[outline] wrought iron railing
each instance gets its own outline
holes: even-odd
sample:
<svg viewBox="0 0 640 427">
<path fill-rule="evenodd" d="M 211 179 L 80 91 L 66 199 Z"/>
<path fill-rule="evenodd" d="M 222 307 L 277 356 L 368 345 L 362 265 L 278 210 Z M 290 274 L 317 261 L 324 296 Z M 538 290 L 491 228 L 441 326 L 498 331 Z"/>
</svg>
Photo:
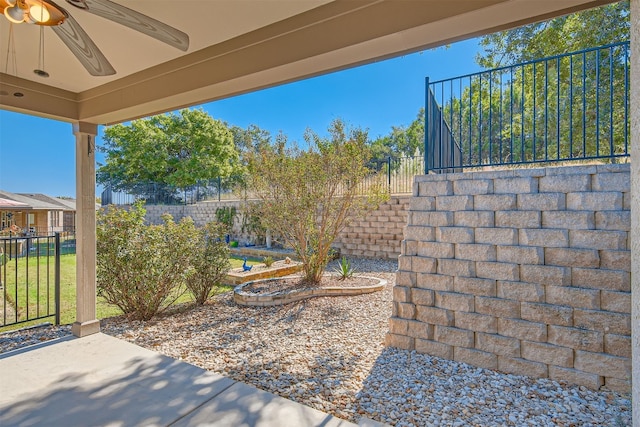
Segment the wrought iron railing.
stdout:
<svg viewBox="0 0 640 427">
<path fill-rule="evenodd" d="M 449 125 L 445 119 L 442 111 L 429 84 L 429 78 L 426 79 L 425 118 L 425 141 L 430 143 L 426 146 L 424 158 L 425 170 L 437 170 L 443 172 L 455 172 L 460 170 L 455 168 L 462 163 L 462 150 L 455 138 Z"/>
<path fill-rule="evenodd" d="M 408 194 L 412 193 L 413 181 L 414 176 L 422 174 L 424 170 L 424 156 L 400 157 L 393 157 L 389 156 L 384 159 L 373 160 L 369 163 L 369 167 L 372 171 L 372 178 L 387 186 L 390 194 Z M 362 185 L 361 193 L 364 194 L 366 188 L 367 180 Z"/>
<path fill-rule="evenodd" d="M 101 194 L 101 205 L 106 206 L 111 204 L 118 205 L 128 205 L 140 200 L 144 200 L 146 204 L 159 205 L 183 205 L 194 204 L 201 201 L 218 200 L 232 200 L 237 198 L 233 191 L 237 184 L 242 178 L 240 175 L 235 177 L 221 178 L 199 182 L 198 184 L 185 188 L 177 188 L 152 182 L 140 182 L 127 191 L 119 191 L 112 189 L 111 185 L 107 184 Z"/>
<path fill-rule="evenodd" d="M 17 225 L 17 231 L 10 231 L 5 230 L 6 236 L 13 237 L 29 237 L 46 236 L 50 235 L 53 236 L 56 232 L 60 232 L 63 236 L 75 234 L 75 226 L 26 226 L 22 227 Z"/>
<path fill-rule="evenodd" d="M 193 204 L 204 201 L 252 199 L 251 190 L 241 185 L 234 185 L 246 181 L 241 177 L 233 177 L 226 180 L 213 180 L 185 190 L 171 189 L 152 183 L 144 183 L 137 186 L 136 194 L 111 191 L 108 186 L 102 193 L 101 198 L 103 207 L 110 204 L 119 205 L 126 205 L 131 204 L 138 200 L 144 200 L 146 204 L 176 205 Z M 370 161 L 368 166 L 372 174 L 359 185 L 359 191 L 362 195 L 373 185 L 387 185 L 391 194 L 403 194 L 412 192 L 413 179 L 415 175 L 422 174 L 425 168 L 423 155 L 412 157 L 389 157 Z"/>
<path fill-rule="evenodd" d="M 433 100 L 438 102 L 441 114 L 425 122 L 425 142 L 426 172 L 485 166 L 600 159 L 612 161 L 629 155 L 629 41 L 545 58 L 435 82 L 427 82 L 426 111 L 433 110 Z"/>
<path fill-rule="evenodd" d="M 70 234 L 55 233 L 54 235 L 32 237 L 0 236 L 0 328 L 53 317 L 56 325 L 60 323 L 60 257 L 64 254 L 75 254 L 75 237 Z"/>
</svg>

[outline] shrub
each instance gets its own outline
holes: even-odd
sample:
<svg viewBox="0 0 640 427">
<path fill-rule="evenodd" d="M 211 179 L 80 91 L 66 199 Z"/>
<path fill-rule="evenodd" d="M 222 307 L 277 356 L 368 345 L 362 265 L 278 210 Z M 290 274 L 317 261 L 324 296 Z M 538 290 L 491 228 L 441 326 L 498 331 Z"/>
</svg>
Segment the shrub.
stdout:
<svg viewBox="0 0 640 427">
<path fill-rule="evenodd" d="M 135 203 L 129 211 L 111 206 L 105 210 L 101 210 L 97 217 L 97 292 L 109 303 L 117 306 L 131 319 L 148 320 L 174 302 L 185 290 L 184 281 L 192 272 L 189 260 L 197 243 L 197 237 L 191 231 L 194 222 L 187 218 L 176 224 L 170 215 L 163 216 L 164 224 L 145 226 L 144 217 L 146 212 L 141 203 Z"/>
<path fill-rule="evenodd" d="M 237 215 L 237 211 L 234 206 L 228 207 L 224 206 L 216 209 L 215 215 L 218 222 L 224 224 L 227 228 L 227 232 L 231 233 L 233 228 L 234 222 Z"/>
<path fill-rule="evenodd" d="M 269 256 L 265 256 L 263 259 L 263 261 L 266 267 L 271 267 L 272 264 L 273 266 L 274 261 L 273 257 Z"/>
<path fill-rule="evenodd" d="M 388 186 L 367 167 L 372 153 L 367 145 L 367 133 L 359 128 L 348 132 L 343 122 L 336 120 L 329 129 L 330 138 L 322 138 L 310 131 L 304 136 L 310 148 L 305 150 L 290 145 L 282 138 L 273 146 L 262 146 L 249 157 L 249 185 L 261 202 L 261 219 L 262 225 L 284 239 L 294 250 L 298 258 L 302 261 L 305 280 L 314 285 L 319 283 L 329 259 L 331 246 L 336 237 L 351 220 L 375 208 L 388 198 Z"/>
<path fill-rule="evenodd" d="M 339 276 L 341 280 L 346 280 L 344 279 L 350 278 L 354 275 L 356 271 L 355 270 L 351 265 L 350 261 L 348 261 L 346 257 L 342 257 L 339 265 L 335 270 L 335 271 Z"/>
<path fill-rule="evenodd" d="M 197 235 L 197 243 L 192 255 L 191 262 L 193 269 L 193 273 L 187 279 L 186 284 L 189 291 L 193 297 L 196 303 L 202 305 L 209 297 L 213 288 L 223 279 L 231 266 L 229 260 L 229 250 L 224 241 L 224 237 L 226 230 L 225 224 L 211 222 L 204 227 L 195 231 Z"/>
<path fill-rule="evenodd" d="M 246 202 L 243 204 L 241 217 L 242 221 L 241 232 L 249 235 L 251 240 L 253 238 L 256 244 L 264 244 L 266 241 L 266 230 L 262 224 L 261 217 L 261 211 L 262 205 L 258 202 L 253 201 L 251 202 Z"/>
</svg>

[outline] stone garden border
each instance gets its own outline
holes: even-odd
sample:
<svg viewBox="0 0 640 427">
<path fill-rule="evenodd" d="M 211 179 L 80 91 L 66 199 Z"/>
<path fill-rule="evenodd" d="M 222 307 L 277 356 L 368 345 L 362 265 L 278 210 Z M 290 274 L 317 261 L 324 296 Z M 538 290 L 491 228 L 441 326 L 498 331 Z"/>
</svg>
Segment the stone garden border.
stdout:
<svg viewBox="0 0 640 427">
<path fill-rule="evenodd" d="M 283 260 L 277 261 L 270 267 L 267 267 L 262 264 L 256 264 L 257 267 L 249 271 L 243 271 L 242 268 L 236 268 L 229 271 L 226 275 L 222 282 L 223 284 L 234 285 L 247 284 L 262 279 L 278 278 L 290 275 L 302 270 L 303 264 L 297 261 L 291 261 L 287 263 Z"/>
<path fill-rule="evenodd" d="M 256 282 L 256 281 L 249 282 L 239 285 L 234 288 L 234 300 L 237 304 L 245 306 L 276 306 L 315 297 L 332 296 L 353 296 L 371 293 L 382 290 L 387 283 L 387 280 L 370 276 L 358 276 L 360 277 L 379 281 L 374 285 L 355 287 L 330 287 L 310 289 L 294 290 L 286 292 L 275 292 L 258 295 L 242 291 L 244 287 Z M 263 281 L 276 280 L 281 279 L 266 279 Z"/>
</svg>

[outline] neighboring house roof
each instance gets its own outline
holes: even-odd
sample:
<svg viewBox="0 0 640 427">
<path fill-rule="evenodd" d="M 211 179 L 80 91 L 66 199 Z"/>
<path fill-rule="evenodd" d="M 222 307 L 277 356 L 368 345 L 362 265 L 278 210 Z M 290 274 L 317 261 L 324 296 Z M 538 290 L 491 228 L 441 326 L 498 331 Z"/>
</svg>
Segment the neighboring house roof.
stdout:
<svg viewBox="0 0 640 427">
<path fill-rule="evenodd" d="M 30 207 L 24 203 L 18 202 L 14 200 L 4 198 L 0 198 L 0 209 L 14 209 L 16 208 L 27 209 Z"/>
<path fill-rule="evenodd" d="M 68 207 L 64 210 L 71 211 L 76 211 L 76 201 L 75 199 L 67 198 L 62 198 L 52 197 L 51 199 L 55 200 L 57 203 L 62 204 L 62 205 Z M 100 203 L 96 203 L 95 207 L 97 211 L 98 210 L 102 207 Z"/>
<path fill-rule="evenodd" d="M 76 200 L 74 199 L 69 199 L 53 198 L 57 203 L 62 204 L 62 205 L 67 207 L 66 211 L 67 210 L 70 210 L 75 211 L 76 209 Z"/>
<path fill-rule="evenodd" d="M 53 200 L 54 198 L 41 194 L 25 194 L 13 193 L 2 190 L 0 190 L 0 198 L 9 200 L 20 203 L 20 206 L 11 206 L 12 210 L 17 208 L 22 209 L 45 210 L 69 210 L 67 206 Z"/>
<path fill-rule="evenodd" d="M 34 194 L 26 193 L 16 193 L 17 195 L 27 197 L 38 201 L 44 203 L 48 203 L 55 206 L 58 206 L 58 210 L 71 210 L 75 211 L 76 207 L 75 200 L 67 200 L 49 196 L 44 194 L 38 193 Z"/>
<path fill-rule="evenodd" d="M 0 209 L 12 209 L 39 210 L 76 211 L 76 200 L 69 198 L 59 198 L 40 193 L 12 193 L 4 190 L 0 190 Z M 99 203 L 96 203 L 96 210 L 99 210 L 101 207 Z"/>
</svg>

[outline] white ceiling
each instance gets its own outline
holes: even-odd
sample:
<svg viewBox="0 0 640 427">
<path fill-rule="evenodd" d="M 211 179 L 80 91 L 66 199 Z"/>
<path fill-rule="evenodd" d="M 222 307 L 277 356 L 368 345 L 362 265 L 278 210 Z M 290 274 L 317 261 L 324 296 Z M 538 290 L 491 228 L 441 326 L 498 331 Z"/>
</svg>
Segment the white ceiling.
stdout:
<svg viewBox="0 0 640 427">
<path fill-rule="evenodd" d="M 249 32 L 300 13 L 331 0 L 210 0 L 189 1 L 185 0 L 113 0 L 189 34 L 190 44 L 188 51 L 184 52 L 124 26 L 75 7 L 62 0 L 57 0 L 57 4 L 69 12 L 88 34 L 118 72 L 112 76 L 92 77 L 51 29 L 44 27 L 45 47 L 45 69 L 51 76 L 47 78 L 38 77 L 33 70 L 38 68 L 39 26 L 26 24 L 13 25 L 18 77 L 74 92 L 80 92 L 109 82 Z M 14 74 L 12 67 L 6 70 L 8 45 L 9 21 L 0 16 L 0 71 Z"/>
<path fill-rule="evenodd" d="M 67 10 L 85 30 L 118 72 L 112 77 L 91 77 L 50 28 L 45 28 L 45 68 L 50 78 L 37 77 L 32 71 L 38 67 L 38 49 L 39 27 L 27 24 L 14 25 L 17 73 L 10 67 L 5 70 L 8 42 L 9 22 L 0 15 L 0 108 L 73 122 L 82 121 L 97 124 L 109 124 L 198 104 L 444 44 L 611 2 L 613 0 L 132 0 L 116 2 L 168 24 L 188 34 L 191 45 L 186 53 L 121 25 L 78 9 L 63 0 L 55 1 Z"/>
</svg>

